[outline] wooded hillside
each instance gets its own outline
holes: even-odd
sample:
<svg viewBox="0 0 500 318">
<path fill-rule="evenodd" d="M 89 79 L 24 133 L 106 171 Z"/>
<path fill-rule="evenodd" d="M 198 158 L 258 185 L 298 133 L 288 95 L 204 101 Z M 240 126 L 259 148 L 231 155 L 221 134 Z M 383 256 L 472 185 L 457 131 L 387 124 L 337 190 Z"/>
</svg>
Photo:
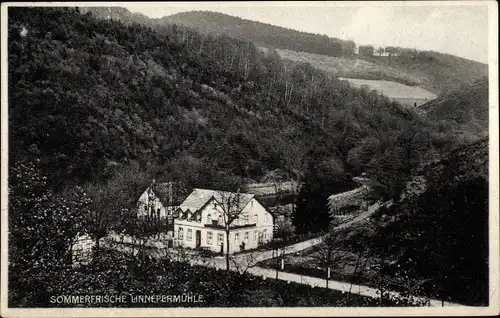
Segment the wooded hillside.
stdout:
<svg viewBox="0 0 500 318">
<path fill-rule="evenodd" d="M 426 191 L 417 195 L 411 195 L 387 208 L 379 210 L 372 218 L 351 228 L 344 242 L 348 246 L 362 246 L 378 257 L 397 260 L 393 263 L 386 263 L 384 271 L 393 277 L 406 275 L 413 280 L 415 291 L 446 301 L 455 301 L 470 305 L 487 305 L 489 296 L 488 291 L 488 179 L 488 139 L 484 139 L 469 145 L 457 148 L 441 160 L 424 166 L 416 170 L 414 174 L 425 177 Z"/>
<path fill-rule="evenodd" d="M 116 19 L 128 24 L 133 23 L 138 23 L 150 26 L 176 24 L 191 28 L 199 32 L 218 36 L 225 35 L 245 41 L 250 41 L 258 46 L 273 49 L 278 49 L 283 58 L 292 55 L 292 60 L 296 60 L 296 56 L 312 65 L 321 69 L 330 71 L 336 76 L 372 79 L 393 80 L 403 84 L 418 85 L 437 94 L 442 94 L 455 90 L 476 80 L 488 75 L 488 65 L 448 54 L 397 47 L 376 48 L 375 52 L 390 52 L 389 56 L 376 56 L 372 45 L 370 54 L 364 54 L 354 55 L 355 47 L 360 45 L 353 42 L 330 37 L 325 35 L 308 33 L 250 20 L 243 19 L 218 12 L 202 11 L 183 12 L 162 18 L 152 19 L 138 13 L 132 13 L 126 9 L 118 7 L 93 7 L 91 8 L 82 8 L 85 12 L 89 11 L 99 17 L 106 19 Z M 286 54 L 281 54 L 287 50 L 293 51 Z"/>
<path fill-rule="evenodd" d="M 446 121 L 454 124 L 457 130 L 467 131 L 480 136 L 484 136 L 488 134 L 489 120 L 489 87 L 487 78 L 482 79 L 474 82 L 469 85 L 465 85 L 461 88 L 444 95 L 419 107 L 418 111 L 427 117 L 436 120 Z"/>
<path fill-rule="evenodd" d="M 116 20 L 101 20 L 75 10 L 52 8 L 22 8 L 9 8 L 9 100 L 10 162 L 38 157 L 50 173 L 51 181 L 58 185 L 106 178 L 121 165 L 134 160 L 155 167 L 171 177 L 183 170 L 199 186 L 208 186 L 222 174 L 257 180 L 273 169 L 282 168 L 294 179 L 303 175 L 313 152 L 315 161 L 334 166 L 325 169 L 342 173 L 363 170 L 373 158 L 381 158 L 393 152 L 394 147 L 418 149 L 416 143 L 427 145 L 444 137 L 432 123 L 420 120 L 416 115 L 372 92 L 353 89 L 330 76 L 305 65 L 288 69 L 276 54 L 259 52 L 253 44 L 224 36 L 216 38 L 175 26 L 153 28 L 135 24 L 127 26 Z M 453 138 L 449 135 L 439 147 L 451 147 Z M 428 146 L 422 146 L 421 156 L 429 154 Z M 406 134 L 419 135 L 407 142 Z"/>
</svg>

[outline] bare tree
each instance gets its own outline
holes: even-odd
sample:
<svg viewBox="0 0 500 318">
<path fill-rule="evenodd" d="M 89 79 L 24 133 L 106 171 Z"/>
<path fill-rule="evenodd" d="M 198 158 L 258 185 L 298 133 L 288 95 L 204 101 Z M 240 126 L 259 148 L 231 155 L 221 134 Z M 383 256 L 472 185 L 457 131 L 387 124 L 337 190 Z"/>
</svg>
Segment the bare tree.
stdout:
<svg viewBox="0 0 500 318">
<path fill-rule="evenodd" d="M 326 278 L 326 288 L 328 288 L 329 278 L 329 273 L 331 268 L 336 266 L 339 259 L 339 255 L 336 251 L 336 247 L 338 244 L 338 233 L 333 226 L 331 226 L 328 233 L 322 236 L 322 241 L 319 246 L 318 257 L 319 264 L 323 267 L 328 270 Z"/>
<path fill-rule="evenodd" d="M 148 182 L 147 174 L 140 169 L 138 165 L 133 165 L 115 174 L 114 177 L 104 184 L 87 184 L 84 188 L 86 193 L 88 193 L 92 201 L 91 206 L 91 213 L 89 214 L 85 224 L 88 232 L 95 242 L 95 257 L 99 257 L 100 244 L 100 240 L 106 236 L 109 230 L 120 228 L 125 222 L 124 218 L 129 217 L 128 213 L 123 213 L 123 211 L 135 211 L 136 201 Z"/>
<path fill-rule="evenodd" d="M 233 228 L 233 223 L 242 216 L 244 207 L 242 203 L 242 195 L 239 189 L 236 193 L 225 191 L 216 191 L 216 201 L 215 205 L 218 207 L 222 217 L 222 225 L 224 228 L 226 239 L 226 251 L 225 255 L 226 261 L 226 270 L 229 271 L 230 267 L 230 240 L 229 236 Z"/>
</svg>

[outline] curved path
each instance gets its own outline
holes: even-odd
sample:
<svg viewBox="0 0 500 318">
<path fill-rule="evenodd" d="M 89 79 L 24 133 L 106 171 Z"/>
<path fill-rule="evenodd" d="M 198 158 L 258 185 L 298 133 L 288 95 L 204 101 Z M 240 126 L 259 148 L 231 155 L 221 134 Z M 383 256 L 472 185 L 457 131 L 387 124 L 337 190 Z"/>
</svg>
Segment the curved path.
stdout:
<svg viewBox="0 0 500 318">
<path fill-rule="evenodd" d="M 230 270 L 235 271 L 245 271 L 250 274 L 267 278 L 276 278 L 276 270 L 257 266 L 260 262 L 274 257 L 274 251 L 269 250 L 258 251 L 236 255 L 231 257 L 231 263 Z M 333 280 L 329 280 L 328 285 L 329 289 L 345 292 L 350 292 L 364 296 L 374 298 L 379 298 L 378 290 L 372 287 Z M 294 282 L 307 285 L 314 287 L 321 287 L 326 288 L 326 280 L 320 278 L 296 274 L 282 271 L 278 271 L 278 279 L 289 282 Z M 225 257 L 221 256 L 216 257 L 204 258 L 200 257 L 196 254 L 188 254 L 181 257 L 186 260 L 192 265 L 200 265 L 214 268 L 218 270 L 226 270 Z M 285 248 L 285 254 L 295 253 L 316 245 L 322 242 L 323 236 L 290 245 Z M 376 203 L 352 220 L 335 227 L 335 229 L 343 229 L 372 215 L 382 204 Z M 464 305 L 438 300 L 415 296 L 414 299 L 428 301 L 430 306 L 436 307 L 447 306 L 456 306 L 467 307 Z M 154 257 L 165 257 L 168 251 L 159 248 L 157 251 L 151 250 L 150 255 Z M 110 244 L 111 247 L 124 252 L 130 252 L 133 248 L 117 244 Z M 400 293 L 395 291 L 388 291 L 389 295 L 394 296 L 400 295 Z"/>
</svg>

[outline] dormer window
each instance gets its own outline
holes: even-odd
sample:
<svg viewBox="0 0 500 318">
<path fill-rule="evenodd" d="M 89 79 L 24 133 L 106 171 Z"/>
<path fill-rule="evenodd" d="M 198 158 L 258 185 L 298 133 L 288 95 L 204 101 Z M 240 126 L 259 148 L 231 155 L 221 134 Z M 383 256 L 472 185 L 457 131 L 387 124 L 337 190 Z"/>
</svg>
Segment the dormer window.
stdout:
<svg viewBox="0 0 500 318">
<path fill-rule="evenodd" d="M 212 216 L 213 215 L 209 214 L 207 216 L 207 224 L 211 224 L 212 222 Z"/>
</svg>

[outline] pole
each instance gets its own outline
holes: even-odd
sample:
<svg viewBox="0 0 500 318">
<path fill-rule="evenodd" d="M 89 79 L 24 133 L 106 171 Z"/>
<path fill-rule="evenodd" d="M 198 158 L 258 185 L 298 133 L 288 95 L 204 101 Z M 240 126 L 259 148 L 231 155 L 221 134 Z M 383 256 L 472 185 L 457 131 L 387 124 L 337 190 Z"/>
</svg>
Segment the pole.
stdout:
<svg viewBox="0 0 500 318">
<path fill-rule="evenodd" d="M 330 273 L 331 275 L 330 271 L 330 267 L 328 267 L 327 270 L 327 275 L 326 284 L 326 288 L 328 288 L 329 278 L 330 280 Z"/>
<path fill-rule="evenodd" d="M 284 270 L 284 259 L 282 259 L 281 262 L 281 269 Z"/>
</svg>

